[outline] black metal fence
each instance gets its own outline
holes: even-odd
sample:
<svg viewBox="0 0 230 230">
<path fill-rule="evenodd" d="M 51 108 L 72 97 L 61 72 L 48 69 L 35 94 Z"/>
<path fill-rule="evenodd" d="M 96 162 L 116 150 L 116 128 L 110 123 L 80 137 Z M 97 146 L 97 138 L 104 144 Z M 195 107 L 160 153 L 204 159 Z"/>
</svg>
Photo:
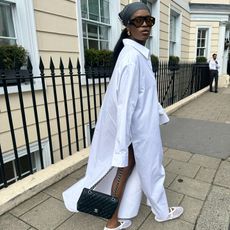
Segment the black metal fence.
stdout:
<svg viewBox="0 0 230 230">
<path fill-rule="evenodd" d="M 0 89 L 1 90 L 0 101 L 0 188 L 5 187 L 27 176 L 76 152 L 83 148 L 87 147 L 91 141 L 99 110 L 103 100 L 103 96 L 105 92 L 111 76 L 111 68 L 107 66 L 101 66 L 97 68 L 87 68 L 85 74 L 80 73 L 81 67 L 78 60 L 75 68 L 69 58 L 68 68 L 65 68 L 60 58 L 59 68 L 55 68 L 52 58 L 51 57 L 49 69 L 45 69 L 43 63 L 42 59 L 40 59 L 40 76 L 33 76 L 33 70 L 29 59 L 28 61 L 27 74 L 22 75 L 19 70 L 15 70 L 15 75 L 8 78 L 3 69 L 0 73 Z M 208 75 L 208 69 L 207 65 L 200 66 L 193 63 L 184 63 L 180 64 L 179 68 L 170 69 L 167 62 L 160 62 L 158 67 L 155 72 L 160 103 L 166 107 L 184 98 L 205 87 L 209 84 Z"/>
</svg>

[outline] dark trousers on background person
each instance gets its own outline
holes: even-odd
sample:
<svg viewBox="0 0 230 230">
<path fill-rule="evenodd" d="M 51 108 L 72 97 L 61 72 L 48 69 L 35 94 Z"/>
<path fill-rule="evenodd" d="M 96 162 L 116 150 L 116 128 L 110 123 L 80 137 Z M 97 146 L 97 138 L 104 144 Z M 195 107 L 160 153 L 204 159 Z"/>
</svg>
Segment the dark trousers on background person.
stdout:
<svg viewBox="0 0 230 230">
<path fill-rule="evenodd" d="M 218 70 L 210 70 L 210 90 L 212 93 L 213 90 L 212 89 L 213 79 L 215 82 L 215 87 L 214 85 L 215 91 L 216 93 L 218 90 L 217 91 L 218 87 Z"/>
</svg>

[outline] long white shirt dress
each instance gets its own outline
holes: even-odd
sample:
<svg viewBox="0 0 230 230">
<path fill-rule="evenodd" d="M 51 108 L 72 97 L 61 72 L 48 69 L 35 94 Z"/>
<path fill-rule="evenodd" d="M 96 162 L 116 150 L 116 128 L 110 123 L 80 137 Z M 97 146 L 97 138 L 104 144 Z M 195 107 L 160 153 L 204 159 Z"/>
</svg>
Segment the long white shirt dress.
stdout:
<svg viewBox="0 0 230 230">
<path fill-rule="evenodd" d="M 120 53 L 104 98 L 96 126 L 90 150 L 89 158 L 85 177 L 63 192 L 64 203 L 67 209 L 73 212 L 77 212 L 76 205 L 83 188 L 85 187 L 89 188 L 107 173 L 112 165 L 114 168 L 97 186 L 95 190 L 110 194 L 112 183 L 116 173 L 117 167 L 126 167 L 128 164 L 128 146 L 132 143 L 134 150 L 135 162 L 135 166 L 126 184 L 122 199 L 120 202 L 118 217 L 121 219 L 127 219 L 135 217 L 138 213 L 143 191 L 147 199 L 148 203 L 151 207 L 152 212 L 160 219 L 164 219 L 168 217 L 169 212 L 167 200 L 163 184 L 165 177 L 165 172 L 162 165 L 163 151 L 160 133 L 160 125 L 169 121 L 168 117 L 161 106 L 158 102 L 158 98 L 155 78 L 152 69 L 149 50 L 142 45 L 130 39 L 123 39 L 124 47 Z"/>
</svg>

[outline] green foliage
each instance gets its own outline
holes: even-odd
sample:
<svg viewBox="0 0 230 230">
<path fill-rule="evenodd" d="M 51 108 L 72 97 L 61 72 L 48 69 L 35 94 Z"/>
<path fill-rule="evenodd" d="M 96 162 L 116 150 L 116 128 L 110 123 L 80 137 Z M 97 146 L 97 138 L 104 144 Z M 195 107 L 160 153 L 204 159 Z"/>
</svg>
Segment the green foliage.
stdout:
<svg viewBox="0 0 230 230">
<path fill-rule="evenodd" d="M 178 56 L 169 56 L 169 60 L 168 65 L 169 70 L 174 71 L 179 69 L 179 62 L 180 60 Z"/>
<path fill-rule="evenodd" d="M 155 55 L 152 54 L 151 57 L 151 61 L 154 73 L 155 72 L 158 70 L 159 62 L 159 58 Z"/>
<path fill-rule="evenodd" d="M 27 52 L 22 46 L 14 45 L 2 45 L 4 46 L 0 46 L 0 68 L 8 70 L 18 68 L 18 69 L 26 63 L 27 53 Z"/>
<path fill-rule="evenodd" d="M 207 63 L 207 58 L 205 57 L 196 57 L 196 63 Z"/>
<path fill-rule="evenodd" d="M 112 63 L 112 58 L 113 52 L 109 50 L 102 50 L 90 49 L 86 49 L 85 52 L 85 66 L 87 67 L 92 66 L 90 67 L 95 67 L 101 65 L 105 65 L 110 66 Z"/>
<path fill-rule="evenodd" d="M 169 64 L 174 65 L 180 64 L 179 63 L 180 60 L 178 56 L 169 56 Z"/>
</svg>

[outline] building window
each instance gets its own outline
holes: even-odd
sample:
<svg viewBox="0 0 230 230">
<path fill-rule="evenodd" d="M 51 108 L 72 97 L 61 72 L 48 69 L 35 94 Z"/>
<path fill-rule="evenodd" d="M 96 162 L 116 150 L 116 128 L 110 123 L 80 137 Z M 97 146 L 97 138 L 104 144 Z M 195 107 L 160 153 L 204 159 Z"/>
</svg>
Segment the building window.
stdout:
<svg viewBox="0 0 230 230">
<path fill-rule="evenodd" d="M 171 15 L 170 18 L 170 40 L 169 53 L 170 57 L 171 55 L 175 55 L 176 45 L 176 17 L 175 15 Z"/>
<path fill-rule="evenodd" d="M 82 0 L 81 3 L 82 23 L 84 48 L 87 49 L 92 48 L 100 50 L 103 49 L 109 49 L 109 39 L 110 21 L 109 0 Z"/>
<path fill-rule="evenodd" d="M 206 57 L 207 55 L 207 37 L 208 29 L 204 28 L 200 28 L 198 29 L 197 40 L 197 51 L 196 56 L 199 57 Z"/>
<path fill-rule="evenodd" d="M 4 170 L 6 178 L 8 184 L 12 184 L 18 181 L 18 176 L 16 168 L 15 156 L 13 152 L 11 152 L 3 154 Z M 18 153 L 19 163 L 21 168 L 21 172 L 22 178 L 24 178 L 30 175 L 30 170 L 29 161 L 26 148 L 22 148 L 18 149 Z M 34 143 L 30 145 L 32 168 L 33 172 L 37 172 L 37 171 L 41 170 L 40 153 L 39 155 L 38 144 Z M 51 164 L 49 147 L 49 143 L 48 140 L 43 140 L 42 143 L 42 151 L 44 167 L 46 167 Z M 3 180 L 0 173 L 0 190 L 3 186 Z M 0 164 L 0 172 L 1 172 L 2 169 Z"/>
<path fill-rule="evenodd" d="M 171 9 L 170 12 L 170 19 L 169 36 L 169 56 L 180 56 L 181 48 L 181 13 Z"/>
<path fill-rule="evenodd" d="M 12 13 L 12 5 L 8 3 L 4 3 L 0 2 L 0 45 L 12 45 L 16 44 L 16 39 L 14 27 Z"/>
<path fill-rule="evenodd" d="M 0 46 L 5 45 L 12 45 L 16 44 L 21 46 L 25 48 L 27 52 L 33 67 L 33 75 L 36 76 L 40 74 L 39 67 L 39 60 L 37 40 L 36 27 L 34 15 L 34 10 L 33 1 L 11 0 L 0 0 Z M 39 79 L 35 79 L 34 82 L 35 90 L 41 89 L 41 85 Z M 12 84 L 8 86 L 10 89 L 10 93 L 18 92 L 18 88 Z M 22 84 L 22 90 L 23 92 L 31 90 L 29 86 L 23 83 Z M 4 93 L 2 88 L 0 85 L 0 95 Z"/>
<path fill-rule="evenodd" d="M 4 166 L 6 178 L 8 185 L 16 182 L 17 180 L 18 182 L 18 177 L 16 167 L 15 159 L 5 163 Z M 30 170 L 29 163 L 27 155 L 26 155 L 19 157 L 19 163 L 21 167 L 22 171 L 21 173 L 22 177 L 23 178 L 29 175 L 30 175 Z M 38 171 L 36 167 L 36 160 L 35 162 L 36 156 L 36 152 L 32 153 L 31 154 L 32 168 L 34 173 L 35 172 Z M 1 177 L 0 180 L 0 189 L 3 185 L 3 181 Z"/>
</svg>

